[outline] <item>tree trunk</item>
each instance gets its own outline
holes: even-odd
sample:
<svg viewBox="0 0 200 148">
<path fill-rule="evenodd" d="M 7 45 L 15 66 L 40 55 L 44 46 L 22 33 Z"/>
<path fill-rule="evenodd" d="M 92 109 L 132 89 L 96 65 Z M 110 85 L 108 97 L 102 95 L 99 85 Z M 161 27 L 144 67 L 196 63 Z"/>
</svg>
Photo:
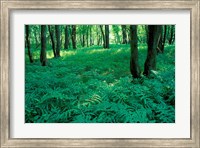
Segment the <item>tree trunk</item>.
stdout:
<svg viewBox="0 0 200 148">
<path fill-rule="evenodd" d="M 138 60 L 138 43 L 137 30 L 137 26 L 135 25 L 131 25 L 130 28 L 130 37 L 131 53 L 130 66 L 130 70 L 133 78 L 139 78 L 140 76 L 140 70 Z"/>
<path fill-rule="evenodd" d="M 42 66 L 46 66 L 47 61 L 46 56 L 46 25 L 41 25 L 41 48 L 40 61 Z"/>
<path fill-rule="evenodd" d="M 68 30 L 69 26 L 67 24 L 65 27 L 65 46 L 64 44 L 65 49 L 69 49 L 69 28 Z"/>
<path fill-rule="evenodd" d="M 175 26 L 173 24 L 173 35 L 172 40 L 172 44 L 174 44 L 175 40 Z"/>
<path fill-rule="evenodd" d="M 100 37 L 99 38 L 99 33 L 97 25 L 96 26 L 96 30 L 95 28 L 96 32 L 96 45 L 100 46 L 99 45 L 99 41 Z"/>
<path fill-rule="evenodd" d="M 60 33 L 61 35 L 60 30 L 60 25 L 55 25 L 56 39 L 56 57 L 60 57 L 60 50 L 61 46 Z"/>
<path fill-rule="evenodd" d="M 161 35 L 162 26 L 160 25 L 149 25 L 148 28 L 148 51 L 147 56 L 144 67 L 144 72 L 143 74 L 147 76 L 149 76 L 151 71 L 152 70 L 156 70 L 156 53 L 157 53 L 156 49 L 158 45 L 159 41 L 159 39 Z"/>
<path fill-rule="evenodd" d="M 149 36 L 148 25 L 145 25 L 146 38 L 146 42 L 148 45 Z"/>
<path fill-rule="evenodd" d="M 173 42 L 174 30 L 174 26 L 172 24 L 171 26 L 171 30 L 169 42 L 170 46 Z"/>
<path fill-rule="evenodd" d="M 105 39 L 106 43 L 105 44 L 105 48 L 109 48 L 109 25 L 105 25 Z"/>
<path fill-rule="evenodd" d="M 90 46 L 94 45 L 93 44 L 93 40 L 92 31 L 92 26 L 90 26 Z"/>
<path fill-rule="evenodd" d="M 159 42 L 157 48 L 157 54 L 160 53 L 162 53 L 162 49 L 163 41 L 163 27 L 161 25 L 161 35 L 159 37 Z"/>
<path fill-rule="evenodd" d="M 89 25 L 87 26 L 86 35 L 86 42 L 88 48 L 89 46 Z"/>
<path fill-rule="evenodd" d="M 82 38 L 82 46 L 85 47 L 85 35 L 83 33 Z"/>
<path fill-rule="evenodd" d="M 164 25 L 164 35 L 162 43 L 161 52 L 164 53 L 164 48 L 166 39 L 167 29 L 167 25 Z"/>
<path fill-rule="evenodd" d="M 50 25 L 48 25 L 48 28 L 49 32 L 52 45 L 52 48 L 53 52 L 55 58 L 56 56 L 55 45 L 54 34 L 52 30 L 51 29 Z"/>
<path fill-rule="evenodd" d="M 100 25 L 100 29 L 102 34 L 103 42 L 103 48 L 106 48 L 106 41 L 103 29 L 103 27 L 104 26 Z"/>
<path fill-rule="evenodd" d="M 73 49 L 76 49 L 76 25 L 72 25 L 72 43 Z"/>
<path fill-rule="evenodd" d="M 33 58 L 30 47 L 30 43 L 29 30 L 29 26 L 27 25 L 25 25 L 26 35 L 26 45 L 28 49 L 28 54 L 30 62 L 31 63 L 35 62 L 34 61 Z"/>
<path fill-rule="evenodd" d="M 126 25 L 121 25 L 122 29 L 122 33 L 123 39 L 122 40 L 122 44 L 127 44 L 128 43 L 127 38 L 126 29 Z"/>
</svg>

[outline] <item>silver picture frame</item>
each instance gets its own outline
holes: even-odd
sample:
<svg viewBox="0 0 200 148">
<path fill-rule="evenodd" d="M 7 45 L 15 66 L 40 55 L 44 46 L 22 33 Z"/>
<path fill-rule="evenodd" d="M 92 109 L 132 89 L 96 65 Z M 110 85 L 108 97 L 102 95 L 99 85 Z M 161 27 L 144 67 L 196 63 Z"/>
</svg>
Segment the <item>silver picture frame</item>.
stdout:
<svg viewBox="0 0 200 148">
<path fill-rule="evenodd" d="M 1 32 L 0 30 L 1 38 L 0 47 L 1 45 L 0 56 L 1 66 L 0 70 L 1 88 L 1 113 L 0 117 L 1 139 L 1 148 L 16 147 L 71 147 L 107 147 L 105 148 L 114 147 L 187 147 L 192 147 L 196 148 L 200 147 L 200 104 L 199 106 L 200 91 L 199 87 L 200 77 L 200 58 L 199 54 L 200 50 L 200 29 L 199 31 L 200 23 L 200 0 L 189 0 L 179 1 L 175 0 L 165 1 L 160 0 L 156 1 L 152 0 L 148 1 L 116 0 L 109 1 L 103 0 L 82 1 L 72 0 L 47 0 L 43 1 L 21 0 L 1 0 L 0 10 L 1 8 Z M 86 139 L 76 139 L 70 138 L 40 139 L 38 138 L 34 139 L 28 138 L 24 139 L 16 138 L 10 138 L 10 101 L 10 68 L 9 70 L 10 64 L 10 30 L 9 26 L 10 20 L 10 16 L 11 10 L 21 10 L 61 10 L 65 9 L 82 10 L 98 10 L 96 9 L 105 10 L 163 10 L 189 10 L 191 18 L 191 25 L 190 31 L 191 35 L 190 40 L 191 59 L 190 60 L 191 67 L 190 72 L 191 77 L 190 80 L 191 86 L 190 90 L 191 94 L 190 103 L 191 110 L 190 123 L 190 131 L 191 135 L 190 138 L 177 139 L 171 138 L 153 138 L 149 139 L 139 138 L 123 138 L 115 139 L 117 138 L 92 139 L 94 138 Z"/>
</svg>

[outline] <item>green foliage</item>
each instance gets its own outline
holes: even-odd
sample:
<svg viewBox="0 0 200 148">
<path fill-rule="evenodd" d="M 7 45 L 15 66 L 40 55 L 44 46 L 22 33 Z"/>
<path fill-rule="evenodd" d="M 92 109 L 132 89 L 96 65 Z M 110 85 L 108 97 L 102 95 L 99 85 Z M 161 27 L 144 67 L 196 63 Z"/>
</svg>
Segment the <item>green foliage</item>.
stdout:
<svg viewBox="0 0 200 148">
<path fill-rule="evenodd" d="M 175 72 L 174 63 L 175 57 L 174 46 L 166 46 L 164 54 L 159 54 L 157 57 L 157 73 L 150 76 L 150 78 L 142 77 L 139 79 L 132 79 L 129 68 L 130 52 L 130 45 L 111 45 L 111 49 L 102 49 L 101 47 L 95 46 L 88 48 L 84 48 L 76 50 L 61 51 L 61 58 L 56 58 L 48 59 L 48 65 L 45 67 L 40 66 L 39 57 L 39 52 L 34 52 L 36 61 L 35 63 L 30 64 L 26 57 L 25 90 L 25 120 L 29 123 L 113 123 L 175 123 Z M 143 67 L 147 50 L 145 44 L 139 46 L 139 61 L 140 67 Z M 47 54 L 53 53 L 51 49 L 48 49 Z"/>
</svg>

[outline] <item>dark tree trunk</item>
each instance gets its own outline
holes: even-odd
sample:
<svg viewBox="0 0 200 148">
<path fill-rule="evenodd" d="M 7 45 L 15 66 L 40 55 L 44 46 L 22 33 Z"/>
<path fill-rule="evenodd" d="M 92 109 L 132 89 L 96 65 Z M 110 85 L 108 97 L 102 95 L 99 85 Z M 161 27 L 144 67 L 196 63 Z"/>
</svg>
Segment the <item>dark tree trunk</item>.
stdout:
<svg viewBox="0 0 200 148">
<path fill-rule="evenodd" d="M 130 66 L 130 70 L 133 78 L 139 78 L 140 76 L 140 70 L 138 60 L 138 45 L 137 30 L 137 26 L 135 25 L 131 25 L 130 28 L 130 37 L 131 53 Z"/>
<path fill-rule="evenodd" d="M 93 44 L 92 29 L 92 26 L 90 26 L 90 46 L 94 45 Z"/>
<path fill-rule="evenodd" d="M 76 49 L 76 25 L 72 25 L 72 43 L 73 49 Z"/>
<path fill-rule="evenodd" d="M 34 61 L 33 58 L 30 47 L 30 43 L 29 32 L 29 26 L 27 25 L 25 26 L 26 34 L 26 45 L 28 49 L 28 54 L 30 62 L 31 63 L 35 62 Z"/>
<path fill-rule="evenodd" d="M 100 25 L 100 29 L 102 34 L 103 42 L 103 48 L 106 48 L 106 41 L 103 29 L 103 27 L 104 26 Z"/>
<path fill-rule="evenodd" d="M 64 44 L 65 49 L 69 49 L 69 28 L 68 30 L 69 26 L 67 24 L 65 27 L 65 46 Z"/>
<path fill-rule="evenodd" d="M 52 48 L 53 52 L 55 58 L 56 56 L 55 43 L 54 37 L 54 33 L 51 29 L 50 25 L 48 25 L 48 28 L 49 32 L 52 45 Z"/>
<path fill-rule="evenodd" d="M 147 76 L 149 76 L 151 71 L 152 70 L 156 70 L 156 53 L 157 53 L 156 49 L 158 45 L 160 36 L 161 36 L 162 26 L 160 25 L 149 25 L 148 28 L 148 51 L 147 56 L 144 67 L 144 72 L 143 74 Z"/>
<path fill-rule="evenodd" d="M 70 25 L 69 26 L 68 28 L 69 32 L 69 48 L 71 48 L 72 42 L 72 29 Z"/>
<path fill-rule="evenodd" d="M 87 26 L 86 35 L 86 39 L 87 47 L 89 47 L 89 25 Z"/>
<path fill-rule="evenodd" d="M 127 25 L 121 25 L 122 29 L 122 35 L 123 39 L 122 40 L 122 44 L 127 44 L 128 43 L 127 39 L 126 26 Z"/>
<path fill-rule="evenodd" d="M 164 34 L 162 42 L 161 52 L 164 53 L 164 48 L 166 39 L 167 29 L 167 25 L 164 25 Z"/>
<path fill-rule="evenodd" d="M 172 44 L 174 44 L 175 40 L 175 25 L 173 25 L 173 35 L 172 40 Z"/>
<path fill-rule="evenodd" d="M 145 25 L 146 38 L 146 42 L 148 45 L 149 36 L 148 25 Z"/>
<path fill-rule="evenodd" d="M 170 46 L 173 42 L 174 30 L 174 25 L 172 25 L 171 28 L 170 37 L 169 42 Z"/>
<path fill-rule="evenodd" d="M 106 43 L 105 44 L 105 48 L 109 48 L 109 25 L 105 25 L 105 39 Z"/>
<path fill-rule="evenodd" d="M 85 47 L 85 35 L 83 33 L 82 40 L 82 46 Z"/>
<path fill-rule="evenodd" d="M 60 25 L 55 25 L 56 39 L 56 57 L 60 57 L 60 50 L 61 46 L 60 33 L 61 35 L 60 30 Z"/>
<path fill-rule="evenodd" d="M 160 53 L 162 53 L 162 49 L 163 41 L 163 27 L 161 27 L 161 33 L 158 40 L 159 40 L 159 42 L 157 48 L 157 54 Z"/>
<path fill-rule="evenodd" d="M 42 66 L 46 66 L 47 61 L 46 56 L 46 25 L 41 25 L 41 48 L 40 61 Z"/>
</svg>

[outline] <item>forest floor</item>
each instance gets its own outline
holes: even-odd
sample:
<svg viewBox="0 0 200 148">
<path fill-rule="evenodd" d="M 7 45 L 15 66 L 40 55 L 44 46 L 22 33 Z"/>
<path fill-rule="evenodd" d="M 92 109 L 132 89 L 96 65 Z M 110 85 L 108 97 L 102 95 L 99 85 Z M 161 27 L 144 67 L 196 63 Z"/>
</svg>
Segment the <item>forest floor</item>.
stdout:
<svg viewBox="0 0 200 148">
<path fill-rule="evenodd" d="M 25 118 L 26 122 L 43 123 L 175 123 L 175 46 L 166 46 L 164 54 L 158 54 L 157 59 L 157 69 L 156 74 L 152 74 L 149 78 L 142 76 L 142 78 L 133 80 L 131 76 L 129 67 L 130 53 L 130 45 L 111 45 L 111 49 L 104 49 L 96 46 L 74 50 L 63 51 L 62 49 L 60 58 L 52 58 L 52 50 L 47 50 L 48 66 L 42 67 L 38 58 L 34 63 L 30 64 L 28 58 L 26 58 L 25 77 Z M 142 72 L 147 53 L 147 46 L 139 46 L 139 62 Z M 39 58 L 39 52 L 34 51 L 35 57 Z"/>
</svg>

